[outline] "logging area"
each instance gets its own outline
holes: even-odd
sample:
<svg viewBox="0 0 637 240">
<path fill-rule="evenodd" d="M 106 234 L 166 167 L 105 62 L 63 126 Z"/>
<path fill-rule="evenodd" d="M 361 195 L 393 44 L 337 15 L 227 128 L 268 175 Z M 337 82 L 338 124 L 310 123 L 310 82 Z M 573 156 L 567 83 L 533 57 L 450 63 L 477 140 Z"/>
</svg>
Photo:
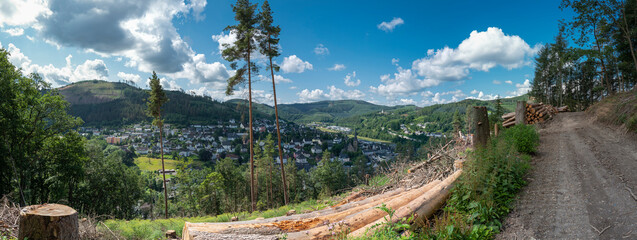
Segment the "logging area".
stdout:
<svg viewBox="0 0 637 240">
<path fill-rule="evenodd" d="M 517 110 L 522 110 L 519 111 L 509 113 L 502 115 L 503 123 L 502 122 L 503 127 L 510 127 L 523 122 L 525 124 L 531 124 L 542 123 L 551 118 L 555 115 L 560 112 L 568 112 L 569 110 L 568 106 L 556 107 L 549 105 L 541 103 L 530 103 L 526 104 L 523 102 L 518 102 Z M 516 112 L 517 112 L 521 115 L 517 116 Z"/>
<path fill-rule="evenodd" d="M 581 112 L 561 113 L 554 116 L 552 120 L 539 125 L 540 143 L 538 152 L 531 162 L 532 167 L 526 178 L 528 184 L 519 194 L 513 210 L 503 223 L 502 233 L 495 239 L 637 239 L 637 164 L 637 142 L 634 137 L 618 129 L 614 129 L 591 119 L 592 114 Z"/>
<path fill-rule="evenodd" d="M 393 170 L 388 175 L 392 182 L 379 189 L 356 190 L 336 204 L 328 208 L 313 212 L 297 213 L 292 210 L 285 216 L 273 218 L 244 221 L 237 221 L 221 223 L 186 223 L 183 230 L 182 237 L 187 240 L 208 239 L 332 239 L 335 235 L 353 237 L 364 237 L 368 230 L 373 226 L 389 221 L 397 222 L 404 217 L 415 216 L 414 224 L 422 223 L 423 218 L 430 217 L 444 204 L 450 193 L 450 189 L 462 172 L 462 164 L 466 158 L 463 154 L 467 146 L 466 142 L 455 139 L 435 151 L 423 162 L 403 167 L 407 171 Z M 396 210 L 392 218 L 387 220 L 387 213 L 379 208 L 382 204 L 391 209 Z M 452 142 L 458 140 L 458 145 Z"/>
</svg>

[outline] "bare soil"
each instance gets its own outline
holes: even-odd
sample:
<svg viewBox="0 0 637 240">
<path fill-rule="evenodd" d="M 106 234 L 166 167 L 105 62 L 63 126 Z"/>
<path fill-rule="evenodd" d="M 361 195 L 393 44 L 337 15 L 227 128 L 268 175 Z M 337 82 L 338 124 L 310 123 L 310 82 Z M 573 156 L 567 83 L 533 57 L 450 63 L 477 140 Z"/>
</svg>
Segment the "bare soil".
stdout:
<svg viewBox="0 0 637 240">
<path fill-rule="evenodd" d="M 552 120 L 541 127 L 539 151 L 532 161 L 532 168 L 527 176 L 528 184 L 519 195 L 514 208 L 503 224 L 503 231 L 495 239 L 637 239 L 637 150 L 637 141 L 617 130 L 591 120 L 586 113 L 560 113 Z"/>
</svg>

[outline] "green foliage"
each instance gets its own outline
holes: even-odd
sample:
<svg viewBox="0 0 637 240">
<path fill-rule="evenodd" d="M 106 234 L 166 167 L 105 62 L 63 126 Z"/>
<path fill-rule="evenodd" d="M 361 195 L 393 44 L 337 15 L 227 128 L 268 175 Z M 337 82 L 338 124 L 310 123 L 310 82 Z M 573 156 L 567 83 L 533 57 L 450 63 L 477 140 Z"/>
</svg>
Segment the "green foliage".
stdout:
<svg viewBox="0 0 637 240">
<path fill-rule="evenodd" d="M 74 130 L 78 126 L 82 124 L 82 120 L 67 114 L 68 102 L 37 75 L 24 76 L 20 69 L 15 68 L 8 60 L 9 54 L 6 50 L 0 48 L 0 153 L 0 195 L 8 195 L 13 199 L 20 199 L 20 204 L 25 205 L 43 202 L 59 202 L 63 195 L 66 200 L 72 200 L 72 190 L 82 178 L 81 166 L 85 160 L 82 151 L 82 140 Z M 50 195 L 51 191 L 61 189 L 71 189 L 60 194 Z"/>
<path fill-rule="evenodd" d="M 269 57 L 271 59 L 280 55 L 279 48 L 278 50 L 279 39 L 278 37 L 281 30 L 280 26 L 274 26 L 272 25 L 274 21 L 272 15 L 273 14 L 268 1 L 267 0 L 263 2 L 260 14 L 259 15 L 259 23 L 258 28 L 264 36 L 259 43 L 259 49 L 262 54 Z M 273 68 L 278 71 L 278 66 L 272 65 Z"/>
<path fill-rule="evenodd" d="M 256 64 L 251 61 L 250 56 L 253 51 L 258 49 L 257 45 L 260 37 L 257 30 L 256 26 L 259 22 L 260 18 L 256 12 L 257 4 L 251 4 L 249 0 L 237 0 L 236 4 L 231 6 L 235 15 L 234 19 L 239 23 L 226 27 L 225 30 L 235 33 L 238 38 L 233 44 L 224 44 L 225 49 L 222 52 L 222 57 L 227 61 L 231 62 L 230 67 L 235 70 L 235 75 L 231 76 L 227 81 L 228 82 L 226 94 L 232 96 L 235 86 L 241 84 L 250 79 L 252 73 L 258 73 L 258 68 Z M 246 62 L 240 67 L 238 67 L 239 61 Z M 247 73 L 248 79 L 244 78 Z"/>
<path fill-rule="evenodd" d="M 634 53 L 634 47 L 637 34 L 634 30 L 637 26 L 637 3 L 629 1 L 567 0 L 563 0 L 559 8 L 574 12 L 573 17 L 562 22 L 554 42 L 543 46 L 536 58 L 536 66 L 531 95 L 541 102 L 562 106 L 567 105 L 571 110 L 580 111 L 586 109 L 594 103 L 615 93 L 627 91 L 637 85 L 637 60 Z M 576 47 L 569 47 L 568 42 L 574 42 Z"/>
<path fill-rule="evenodd" d="M 314 186 L 318 189 L 321 189 L 321 194 L 325 196 L 330 196 L 346 186 L 348 183 L 347 176 L 343 167 L 343 164 L 339 161 L 330 159 L 330 152 L 324 152 L 322 159 L 318 164 L 318 166 L 311 173 L 311 178 L 315 181 L 316 185 Z"/>
<path fill-rule="evenodd" d="M 154 71 L 150 80 L 150 96 L 147 103 L 148 107 L 148 115 L 154 118 L 153 125 L 159 126 L 161 132 L 163 126 L 163 122 L 161 119 L 161 109 L 162 105 L 166 103 L 168 99 L 160 83 L 160 79 L 159 79 Z"/>
<path fill-rule="evenodd" d="M 509 129 L 502 135 L 491 140 L 486 148 L 480 148 L 470 153 L 469 159 L 465 164 L 464 171 L 451 191 L 451 195 L 447 202 L 442 214 L 435 218 L 432 228 L 426 229 L 425 233 L 431 238 L 440 239 L 491 239 L 498 233 L 502 224 L 501 220 L 511 209 L 516 193 L 527 183 L 522 179 L 529 167 L 529 156 L 516 151 L 511 145 L 519 135 L 508 131 L 521 131 Z M 527 128 L 533 131 L 535 128 Z M 537 138 L 533 144 L 537 144 Z"/>
<path fill-rule="evenodd" d="M 539 136 L 534 126 L 530 125 L 515 125 L 503 133 L 504 139 L 515 147 L 518 152 L 527 154 L 531 154 L 536 152 L 536 148 L 539 144 Z"/>
<path fill-rule="evenodd" d="M 117 148 L 114 150 L 110 149 L 104 140 L 92 139 L 87 142 L 86 147 L 86 153 L 88 157 L 88 161 L 84 167 L 85 175 L 85 180 L 81 182 L 78 187 L 77 198 L 79 203 L 74 207 L 77 209 L 82 209 L 84 213 L 98 215 L 108 215 L 120 218 L 131 218 L 136 216 L 135 209 L 139 200 L 143 197 L 143 183 L 139 169 L 128 167 L 122 163 L 122 157 L 125 153 L 121 149 Z M 94 201 L 99 198 L 99 205 Z"/>
</svg>

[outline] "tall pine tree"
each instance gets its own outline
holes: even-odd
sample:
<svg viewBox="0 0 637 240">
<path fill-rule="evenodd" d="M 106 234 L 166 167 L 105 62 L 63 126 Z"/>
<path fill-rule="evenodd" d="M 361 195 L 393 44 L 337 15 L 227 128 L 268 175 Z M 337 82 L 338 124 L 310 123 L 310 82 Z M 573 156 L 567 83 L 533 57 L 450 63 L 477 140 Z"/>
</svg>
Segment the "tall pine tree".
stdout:
<svg viewBox="0 0 637 240">
<path fill-rule="evenodd" d="M 160 83 L 160 79 L 159 79 L 154 71 L 150 80 L 150 96 L 147 103 L 148 107 L 148 114 L 154 118 L 152 124 L 158 127 L 159 131 L 160 139 L 160 149 L 162 166 L 163 182 L 164 191 L 165 209 L 165 217 L 168 218 L 168 204 L 167 202 L 168 198 L 166 181 L 164 160 L 163 153 L 163 121 L 161 118 L 161 109 L 162 105 L 168 101 L 168 99 Z"/>
<path fill-rule="evenodd" d="M 283 160 L 283 152 L 281 142 L 281 137 L 278 113 L 278 107 L 276 93 L 274 70 L 279 71 L 279 66 L 273 63 L 273 58 L 280 55 L 278 47 L 279 39 L 278 37 L 281 30 L 279 26 L 273 26 L 273 20 L 271 8 L 267 0 L 263 4 L 261 10 L 261 19 L 259 29 L 263 37 L 260 43 L 260 50 L 262 54 L 268 57 L 272 83 L 274 100 L 275 116 L 277 131 L 279 156 L 281 171 L 282 186 L 284 195 L 284 201 L 286 206 L 289 202 L 288 191 Z"/>
<path fill-rule="evenodd" d="M 257 4 L 251 4 L 249 0 L 237 0 L 236 4 L 232 6 L 235 17 L 238 24 L 226 27 L 225 30 L 236 35 L 237 39 L 232 45 L 226 44 L 225 48 L 222 52 L 222 57 L 231 63 L 231 68 L 235 70 L 235 75 L 230 77 L 227 81 L 228 83 L 226 93 L 228 95 L 232 95 L 235 87 L 240 84 L 245 83 L 245 75 L 248 74 L 249 116 L 249 138 L 250 160 L 250 181 L 251 203 L 251 210 L 256 211 L 256 193 L 254 175 L 254 169 L 253 128 L 252 124 L 253 120 L 252 101 L 252 88 L 251 73 L 258 73 L 258 69 L 255 63 L 251 62 L 251 53 L 257 49 L 257 44 L 259 36 L 256 26 L 259 22 L 259 17 L 256 12 Z M 239 61 L 243 61 L 245 65 L 238 67 Z"/>
</svg>

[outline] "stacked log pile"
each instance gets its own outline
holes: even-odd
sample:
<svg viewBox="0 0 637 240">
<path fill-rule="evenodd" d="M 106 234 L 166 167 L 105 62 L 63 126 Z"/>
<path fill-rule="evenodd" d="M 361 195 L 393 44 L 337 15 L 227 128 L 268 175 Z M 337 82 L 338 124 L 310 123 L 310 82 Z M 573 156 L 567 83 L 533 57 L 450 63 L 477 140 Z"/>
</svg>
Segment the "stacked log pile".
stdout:
<svg viewBox="0 0 637 240">
<path fill-rule="evenodd" d="M 537 103 L 526 104 L 525 111 L 525 117 L 524 122 L 527 124 L 534 124 L 543 122 L 551 118 L 559 112 L 565 112 L 569 111 L 568 106 L 565 106 L 557 108 L 547 104 Z M 509 127 L 515 125 L 516 121 L 515 112 L 514 112 L 501 115 L 504 120 L 503 127 Z"/>
</svg>

